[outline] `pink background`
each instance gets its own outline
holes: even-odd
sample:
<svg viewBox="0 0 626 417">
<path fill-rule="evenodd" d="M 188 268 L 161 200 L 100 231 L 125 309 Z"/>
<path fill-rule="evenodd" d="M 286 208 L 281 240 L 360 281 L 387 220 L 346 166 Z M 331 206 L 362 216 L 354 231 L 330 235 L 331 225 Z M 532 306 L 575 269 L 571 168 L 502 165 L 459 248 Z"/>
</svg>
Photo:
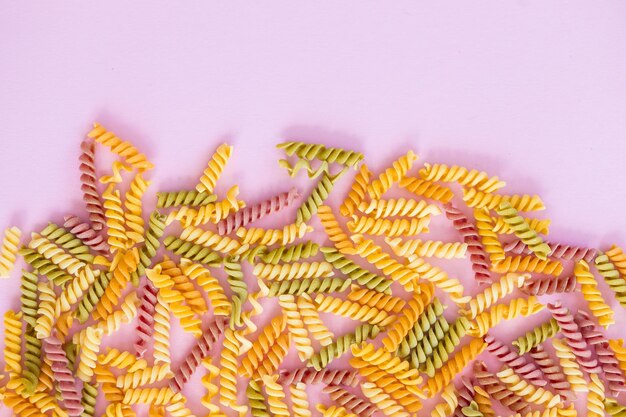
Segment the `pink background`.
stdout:
<svg viewBox="0 0 626 417">
<path fill-rule="evenodd" d="M 549 207 L 546 215 L 553 219 L 551 239 L 606 249 L 611 243 L 626 244 L 625 190 L 626 114 L 626 3 L 618 1 L 590 2 L 520 1 L 436 2 L 397 1 L 390 3 L 367 1 L 319 2 L 270 1 L 254 2 L 188 2 L 178 7 L 159 1 L 143 4 L 123 2 L 14 2 L 0 1 L 0 209 L 0 228 L 16 225 L 28 233 L 81 208 L 77 164 L 80 141 L 95 120 L 139 146 L 157 166 L 150 174 L 152 192 L 193 187 L 215 146 L 225 141 L 235 145 L 235 153 L 221 182 L 220 191 L 237 182 L 243 198 L 252 202 L 296 184 L 305 191 L 311 184 L 302 176 L 292 181 L 275 162 L 282 156 L 273 146 L 283 139 L 315 141 L 362 151 L 369 166 L 377 172 L 409 148 L 421 155 L 422 161 L 469 165 L 507 180 L 509 192 L 539 193 Z M 0 304 L 5 308 L 18 308 L 18 276 L 0 283 Z M 330 202 L 336 208 L 351 180 L 344 178 Z M 459 275 L 472 295 L 476 290 L 465 268 Z M 516 335 L 533 323 L 524 323 Z"/>
</svg>

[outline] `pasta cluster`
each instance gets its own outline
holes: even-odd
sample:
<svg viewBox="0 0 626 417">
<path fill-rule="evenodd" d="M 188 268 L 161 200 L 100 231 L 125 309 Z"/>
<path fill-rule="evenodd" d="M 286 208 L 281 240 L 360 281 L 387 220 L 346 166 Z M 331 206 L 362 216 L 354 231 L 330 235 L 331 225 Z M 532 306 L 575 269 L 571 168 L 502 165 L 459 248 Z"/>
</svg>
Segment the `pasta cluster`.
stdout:
<svg viewBox="0 0 626 417">
<path fill-rule="evenodd" d="M 410 150 L 376 173 L 369 169 L 358 151 L 301 142 L 281 143 L 279 164 L 290 177 L 314 182 L 303 195 L 295 186 L 251 203 L 236 184 L 221 184 L 235 154 L 229 143 L 218 146 L 195 183 L 186 189 L 156 192 L 156 208 L 149 207 L 152 162 L 137 147 L 96 123 L 80 146 L 79 167 L 84 213 L 67 215 L 26 236 L 15 226 L 5 230 L 0 249 L 0 277 L 11 279 L 19 275 L 20 307 L 4 312 L 4 374 L 0 384 L 0 399 L 16 416 L 93 417 L 173 416 L 190 417 L 200 408 L 206 416 L 370 416 L 495 417 L 497 410 L 513 416 L 576 417 L 575 403 L 585 402 L 586 416 L 626 416 L 626 347 L 621 339 L 610 339 L 605 331 L 617 331 L 615 307 L 626 307 L 626 256 L 619 246 L 595 249 L 547 240 L 550 220 L 540 217 L 545 204 L 536 194 L 504 192 L 505 182 L 480 170 L 455 165 L 420 163 L 418 155 Z M 352 172 L 356 172 L 346 195 L 341 200 L 331 197 L 337 184 Z M 95 152 L 110 151 L 116 159 L 108 169 L 100 166 Z M 452 239 L 424 236 L 447 224 Z M 187 388 L 196 381 L 203 394 L 196 399 Z M 455 273 L 452 264 L 465 262 L 469 273 Z M 271 227 L 258 226 L 266 218 L 280 223 Z M 26 266 L 18 275 L 15 266 L 23 260 Z M 509 338 L 499 337 L 507 326 Z"/>
</svg>

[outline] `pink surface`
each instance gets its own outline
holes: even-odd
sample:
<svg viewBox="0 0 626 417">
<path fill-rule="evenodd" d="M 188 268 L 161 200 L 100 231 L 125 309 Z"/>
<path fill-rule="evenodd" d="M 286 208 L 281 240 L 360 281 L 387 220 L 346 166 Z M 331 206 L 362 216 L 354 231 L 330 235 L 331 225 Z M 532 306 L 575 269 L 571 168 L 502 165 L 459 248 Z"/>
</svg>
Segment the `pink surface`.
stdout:
<svg viewBox="0 0 626 417">
<path fill-rule="evenodd" d="M 623 159 L 626 154 L 626 3 L 615 1 L 601 2 L 511 2 L 485 1 L 477 3 L 374 2 L 308 3 L 285 1 L 250 3 L 189 2 L 177 9 L 164 2 L 151 3 L 149 7 L 120 2 L 23 3 L 0 1 L 0 151 L 4 160 L 0 167 L 0 228 L 16 225 L 28 233 L 69 212 L 82 214 L 77 167 L 79 142 L 95 120 L 139 146 L 155 164 L 150 191 L 192 188 L 216 145 L 227 140 L 236 150 L 218 190 L 240 183 L 241 197 L 251 202 L 295 185 L 307 191 L 312 185 L 303 175 L 291 180 L 275 162 L 283 156 L 273 146 L 282 139 L 307 140 L 363 151 L 368 164 L 376 173 L 409 148 L 421 155 L 421 161 L 468 165 L 501 177 L 508 182 L 508 192 L 539 193 L 548 206 L 547 216 L 553 219 L 550 239 L 603 248 L 613 243 L 626 245 L 626 225 Z M 18 276 L 0 283 L 0 304 L 4 309 L 19 307 Z M 473 295 L 476 291 L 466 265 L 452 267 Z M 345 178 L 332 197 L 330 205 L 337 207 L 351 181 Z M 534 324 L 527 319 L 515 331 L 516 335 Z M 292 211 L 274 221 L 279 224 L 289 221 Z M 512 328 L 499 334 L 512 339 Z M 203 412 L 194 399 L 192 410 Z M 200 395 L 201 386 L 190 389 Z"/>
</svg>

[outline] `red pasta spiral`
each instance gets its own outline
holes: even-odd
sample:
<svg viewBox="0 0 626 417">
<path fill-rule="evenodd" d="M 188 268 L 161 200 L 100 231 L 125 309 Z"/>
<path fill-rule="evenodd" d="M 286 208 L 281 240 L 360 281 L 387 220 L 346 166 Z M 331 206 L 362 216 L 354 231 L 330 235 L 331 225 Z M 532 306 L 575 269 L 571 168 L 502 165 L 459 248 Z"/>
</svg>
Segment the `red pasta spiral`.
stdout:
<svg viewBox="0 0 626 417">
<path fill-rule="evenodd" d="M 561 332 L 565 337 L 565 339 L 575 356 L 577 361 L 586 372 L 591 373 L 599 373 L 600 369 L 597 360 L 593 355 L 592 351 L 589 345 L 582 335 L 580 327 L 575 321 L 573 316 L 565 306 L 564 308 L 558 300 L 557 302 L 548 304 L 548 308 L 559 325 Z"/>
<path fill-rule="evenodd" d="M 581 330 L 582 335 L 590 346 L 594 348 L 604 378 L 607 383 L 607 387 L 611 392 L 614 397 L 622 392 L 626 391 L 626 379 L 619 366 L 619 363 L 614 352 L 610 347 L 606 336 L 596 328 L 595 324 L 589 319 L 589 315 L 585 311 L 581 311 L 576 314 L 575 319 Z"/>
<path fill-rule="evenodd" d="M 536 386 L 541 387 L 545 386 L 547 383 L 543 378 L 543 374 L 534 363 L 528 362 L 525 358 L 514 351 L 500 341 L 495 339 L 493 336 L 488 334 L 483 338 L 487 345 L 486 349 L 490 352 L 502 363 L 507 365 L 517 373 L 521 377 Z"/>
<path fill-rule="evenodd" d="M 175 372 L 169 383 L 170 388 L 175 392 L 179 392 L 188 381 L 192 375 L 201 363 L 204 358 L 208 356 L 213 345 L 223 333 L 228 320 L 226 317 L 219 316 L 207 326 L 202 335 L 185 359 L 183 363 Z"/>
<path fill-rule="evenodd" d="M 104 214 L 104 209 L 100 194 L 97 189 L 97 181 L 95 165 L 95 145 L 92 139 L 86 138 L 81 144 L 81 154 L 79 158 L 80 163 L 79 168 L 81 174 L 80 178 L 81 184 L 81 190 L 83 193 L 83 199 L 86 204 L 86 208 L 89 213 L 89 218 L 93 225 L 94 230 L 102 230 L 106 222 Z"/>
<path fill-rule="evenodd" d="M 531 357 L 545 376 L 548 382 L 550 387 L 563 397 L 570 401 L 574 399 L 574 395 L 570 388 L 570 385 L 561 367 L 556 363 L 553 360 L 545 350 L 542 345 L 538 345 L 530 350 L 529 353 Z"/>
<path fill-rule="evenodd" d="M 375 405 L 368 401 L 355 395 L 350 393 L 343 388 L 335 385 L 329 385 L 324 388 L 322 392 L 327 393 L 332 400 L 338 405 L 344 407 L 349 411 L 359 416 L 369 417 L 373 415 L 378 409 Z"/>
<path fill-rule="evenodd" d="M 232 214 L 218 222 L 217 226 L 217 230 L 220 235 L 224 235 L 229 234 L 241 227 L 245 226 L 250 223 L 258 220 L 270 214 L 278 211 L 291 205 L 292 202 L 300 196 L 296 189 L 292 188 L 290 191 L 279 194 L 259 203 L 244 208 Z"/>
<path fill-rule="evenodd" d="M 282 371 L 279 376 L 278 383 L 285 385 L 292 385 L 301 382 L 308 384 L 313 384 L 322 383 L 328 385 L 339 385 L 355 387 L 360 383 L 357 377 L 358 374 L 356 370 L 337 370 L 323 369 L 318 371 L 313 368 L 304 367 L 289 371 Z"/>
<path fill-rule="evenodd" d="M 481 284 L 491 282 L 490 265 L 489 257 L 482 244 L 475 225 L 470 221 L 468 217 L 450 203 L 444 205 L 444 209 L 446 217 L 453 222 L 454 227 L 459 231 L 463 238 L 464 242 L 468 245 L 467 249 L 475 276 L 476 281 Z"/>
<path fill-rule="evenodd" d="M 461 383 L 461 387 L 457 389 L 457 396 L 458 404 L 454 412 L 454 417 L 465 417 L 462 412 L 462 408 L 469 406 L 474 399 L 475 392 L 474 385 L 471 380 L 465 377 L 460 378 Z"/>
<path fill-rule="evenodd" d="M 474 376 L 477 382 L 489 395 L 491 397 L 500 402 L 501 404 L 515 412 L 523 415 L 530 411 L 530 405 L 521 397 L 511 391 L 492 373 L 488 371 L 484 362 L 476 362 L 474 366 Z"/>
<path fill-rule="evenodd" d="M 531 295 L 538 295 L 574 292 L 577 288 L 577 281 L 575 276 L 561 276 L 557 277 L 547 276 L 541 276 L 537 277 L 534 277 L 526 282 L 521 289 L 524 292 Z"/>
<path fill-rule="evenodd" d="M 154 320 L 155 308 L 157 301 L 157 297 L 158 291 L 150 280 L 146 280 L 143 290 L 139 309 L 138 310 L 138 323 L 136 328 L 138 339 L 134 345 L 137 358 L 142 358 L 147 350 L 147 345 L 152 339 Z"/>
<path fill-rule="evenodd" d="M 61 340 L 54 334 L 44 339 L 42 345 L 46 356 L 50 361 L 54 379 L 57 383 L 58 389 L 61 395 L 64 408 L 65 408 L 69 417 L 77 417 L 83 412 L 84 408 L 81 403 L 82 396 L 79 389 L 75 378 L 68 366 L 69 361 L 63 348 Z"/>
<path fill-rule="evenodd" d="M 570 245 L 552 242 L 546 242 L 550 248 L 549 256 L 562 260 L 570 260 L 576 262 L 583 260 L 589 263 L 595 258 L 598 252 L 596 249 L 580 247 L 581 246 Z M 504 246 L 504 250 L 507 252 L 511 252 L 519 255 L 524 254 L 530 254 L 531 252 L 529 248 L 520 240 L 516 239 Z"/>
<path fill-rule="evenodd" d="M 99 233 L 95 231 L 89 223 L 83 222 L 76 216 L 72 215 L 69 215 L 64 217 L 64 227 L 81 240 L 86 245 L 96 251 L 103 253 L 108 253 L 110 247 L 103 237 Z"/>
</svg>

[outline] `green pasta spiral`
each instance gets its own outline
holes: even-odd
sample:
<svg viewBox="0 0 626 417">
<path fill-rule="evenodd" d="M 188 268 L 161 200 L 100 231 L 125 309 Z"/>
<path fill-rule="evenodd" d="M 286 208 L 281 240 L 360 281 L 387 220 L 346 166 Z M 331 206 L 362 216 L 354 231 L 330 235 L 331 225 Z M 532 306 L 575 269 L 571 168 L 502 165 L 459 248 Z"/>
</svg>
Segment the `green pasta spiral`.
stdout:
<svg viewBox="0 0 626 417">
<path fill-rule="evenodd" d="M 217 200 L 217 196 L 214 194 L 195 191 L 160 192 L 157 193 L 157 208 L 167 208 L 181 206 L 197 207 L 207 205 Z"/>
<path fill-rule="evenodd" d="M 252 416 L 255 417 L 270 417 L 267 406 L 265 398 L 262 392 L 261 387 L 257 381 L 253 379 L 251 379 L 246 390 L 246 393 L 248 400 Z"/>
<path fill-rule="evenodd" d="M 38 299 L 37 292 L 37 288 L 39 277 L 35 274 L 23 269 L 21 279 L 21 294 L 20 298 L 21 302 L 21 309 L 24 321 L 30 326 L 35 327 L 37 318 Z"/>
<path fill-rule="evenodd" d="M 431 345 L 434 349 L 432 353 L 420 368 L 421 371 L 426 373 L 430 378 L 434 375 L 436 370 L 442 367 L 444 363 L 448 360 L 449 356 L 459 344 L 461 339 L 466 333 L 470 325 L 469 320 L 465 317 L 459 317 L 449 328 L 443 338 L 438 340 L 436 344 L 432 343 Z M 424 342 L 429 338 L 424 338 Z"/>
<path fill-rule="evenodd" d="M 160 246 L 160 239 L 164 232 L 166 216 L 154 210 L 151 214 L 149 221 L 149 227 L 145 235 L 145 240 L 144 244 L 139 252 L 139 262 L 137 266 L 137 270 L 130 275 L 134 286 L 139 286 L 139 277 L 143 275 L 146 268 L 150 266 L 156 253 Z"/>
<path fill-rule="evenodd" d="M 271 251 L 261 257 L 262 262 L 275 265 L 281 262 L 294 262 L 314 256 L 318 253 L 319 245 L 311 241 L 304 242 L 289 246 L 282 246 Z"/>
<path fill-rule="evenodd" d="M 318 209 L 328 197 L 334 186 L 335 182 L 341 175 L 337 175 L 331 178 L 327 171 L 325 172 L 318 182 L 315 188 L 314 188 L 309 196 L 298 209 L 295 223 L 298 225 L 311 219 L 311 217 L 317 213 Z"/>
<path fill-rule="evenodd" d="M 277 145 L 277 148 L 282 149 L 288 156 L 292 156 L 294 154 L 303 159 L 310 160 L 316 159 L 330 163 L 334 162 L 345 165 L 352 168 L 357 166 L 360 161 L 364 158 L 364 154 L 353 151 L 329 147 L 319 144 L 309 144 L 301 142 L 287 142 Z"/>
<path fill-rule="evenodd" d="M 278 281 L 272 282 L 268 289 L 268 296 L 272 297 L 285 294 L 296 295 L 300 295 L 304 293 L 312 293 L 316 292 L 323 293 L 342 292 L 346 290 L 350 287 L 352 281 L 348 279 L 333 277 L 328 277 L 326 278 L 314 278 L 290 280 Z"/>
<path fill-rule="evenodd" d="M 410 352 L 410 363 L 416 368 L 420 368 L 421 365 L 427 361 L 430 355 L 432 355 L 434 350 L 442 339 L 443 339 L 450 326 L 447 320 L 443 316 L 439 316 L 436 322 L 429 327 L 427 331 L 424 332 L 414 348 Z"/>
<path fill-rule="evenodd" d="M 422 313 L 412 328 L 401 342 L 396 354 L 402 358 L 406 358 L 422 339 L 427 331 L 438 321 L 439 317 L 443 314 L 445 307 L 438 298 L 434 298 L 433 300 Z"/>
<path fill-rule="evenodd" d="M 606 254 L 600 253 L 595 259 L 595 265 L 597 270 L 603 277 L 607 284 L 615 294 L 617 300 L 621 306 L 626 307 L 626 279 L 620 276 L 619 272 L 615 267 Z"/>
<path fill-rule="evenodd" d="M 28 325 L 24 336 L 25 342 L 24 365 L 23 372 L 24 394 L 33 394 L 38 383 L 42 363 L 41 356 L 42 341 L 36 337 L 35 331 L 33 327 Z"/>
<path fill-rule="evenodd" d="M 267 246 L 263 245 L 254 245 L 239 255 L 241 261 L 246 261 L 251 264 L 257 263 L 257 258 L 261 258 L 266 255 L 267 251 Z"/>
<path fill-rule="evenodd" d="M 243 273 L 241 265 L 236 257 L 229 256 L 224 259 L 224 269 L 227 275 L 227 280 L 233 293 L 231 303 L 232 303 L 231 318 L 230 323 L 232 328 L 242 326 L 243 324 L 241 316 L 243 305 L 247 299 L 248 293 L 247 286 L 243 278 Z"/>
<path fill-rule="evenodd" d="M 312 356 L 309 360 L 309 365 L 314 367 L 316 370 L 320 370 L 326 367 L 330 362 L 339 357 L 348 351 L 352 345 L 361 343 L 369 339 L 376 337 L 381 330 L 377 325 L 364 324 L 357 327 L 354 332 L 342 336 L 338 338 L 332 344 L 325 346 Z"/>
<path fill-rule="evenodd" d="M 77 308 L 75 315 L 81 324 L 86 322 L 97 303 L 98 303 L 109 283 L 111 278 L 110 273 L 102 273 L 96 279 L 83 298 Z"/>
<path fill-rule="evenodd" d="M 518 350 L 519 355 L 525 354 L 538 345 L 557 334 L 560 329 L 557 321 L 553 317 L 549 321 L 545 322 L 538 326 L 537 326 L 514 341 L 512 343 Z"/>
<path fill-rule="evenodd" d="M 65 272 L 51 261 L 46 258 L 33 249 L 27 248 L 23 248 L 19 250 L 19 254 L 23 256 L 25 261 L 41 275 L 45 276 L 56 285 L 61 286 L 72 279 L 72 276 Z"/>
<path fill-rule="evenodd" d="M 65 229 L 53 223 L 49 223 L 47 227 L 42 230 L 40 234 L 64 248 L 70 254 L 82 261 L 89 263 L 93 262 L 94 257 L 90 252 L 89 247 L 82 242 L 79 238 Z"/>
<path fill-rule="evenodd" d="M 98 396 L 98 385 L 87 382 L 84 382 L 83 384 L 81 404 L 84 408 L 84 410 L 80 417 L 93 417 L 95 413 L 97 394 Z"/>
<path fill-rule="evenodd" d="M 461 411 L 464 416 L 467 417 L 483 417 L 483 413 L 479 410 L 478 404 L 474 401 L 471 401 L 469 405 L 470 406 L 462 407 Z"/>
<path fill-rule="evenodd" d="M 354 281 L 367 288 L 388 294 L 392 293 L 390 288 L 392 281 L 384 277 L 375 274 L 366 270 L 347 258 L 336 249 L 329 247 L 324 247 L 320 249 L 326 261 L 332 264 L 334 268 L 348 276 Z"/>
<path fill-rule="evenodd" d="M 222 262 L 221 256 L 217 253 L 208 248 L 181 239 L 174 236 L 169 236 L 165 238 L 164 243 L 165 247 L 176 254 L 196 262 L 199 262 L 209 267 L 218 267 Z"/>
<path fill-rule="evenodd" d="M 608 415 L 615 417 L 626 417 L 626 406 L 620 404 L 615 400 L 607 397 L 604 401 L 605 410 Z"/>
</svg>

